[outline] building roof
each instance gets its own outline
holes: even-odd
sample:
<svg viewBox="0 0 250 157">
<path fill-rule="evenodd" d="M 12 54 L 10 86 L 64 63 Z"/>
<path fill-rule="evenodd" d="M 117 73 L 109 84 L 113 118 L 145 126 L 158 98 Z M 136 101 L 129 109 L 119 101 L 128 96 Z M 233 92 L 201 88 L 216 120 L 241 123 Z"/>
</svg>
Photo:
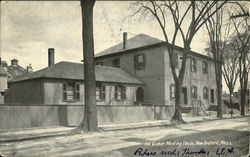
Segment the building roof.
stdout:
<svg viewBox="0 0 250 157">
<path fill-rule="evenodd" d="M 84 71 L 83 64 L 79 63 L 67 62 L 63 61 L 51 66 L 35 72 L 28 74 L 18 76 L 12 79 L 10 82 L 17 82 L 34 79 L 39 78 L 50 78 L 63 79 L 80 80 L 84 80 Z M 102 66 L 95 66 L 96 81 L 105 82 L 127 83 L 136 84 L 143 84 L 142 82 L 137 79 L 137 78 L 133 77 L 126 72 L 118 68 Z"/>
<path fill-rule="evenodd" d="M 144 49 L 152 47 L 161 46 L 166 46 L 166 45 L 165 41 L 152 37 L 148 35 L 144 34 L 141 33 L 141 34 L 135 36 L 127 40 L 127 44 L 126 49 L 123 49 L 123 42 L 121 42 L 113 46 L 98 53 L 95 56 L 96 59 L 110 56 L 114 55 L 118 55 L 122 53 L 126 53 L 131 52 L 134 50 Z M 191 55 L 209 60 L 212 60 L 212 58 L 206 55 L 201 54 L 194 51 L 191 51 Z M 179 46 L 175 45 L 174 45 L 174 48 L 177 50 L 182 51 L 185 49 Z"/>
<path fill-rule="evenodd" d="M 17 76 L 22 75 L 27 73 L 26 69 L 25 69 L 22 67 L 18 65 L 11 65 L 7 67 L 7 71 L 11 76 L 11 78 L 9 79 L 11 79 Z"/>
<path fill-rule="evenodd" d="M 152 37 L 148 35 L 144 34 L 140 33 L 142 34 L 137 35 L 133 37 L 128 40 L 127 41 L 126 50 L 131 49 L 137 48 L 141 47 L 158 43 L 163 42 L 162 40 Z M 100 52 L 99 53 L 95 55 L 97 57 L 106 55 L 115 53 L 120 51 L 124 51 L 123 46 L 123 42 L 120 42 L 120 43 Z"/>
</svg>

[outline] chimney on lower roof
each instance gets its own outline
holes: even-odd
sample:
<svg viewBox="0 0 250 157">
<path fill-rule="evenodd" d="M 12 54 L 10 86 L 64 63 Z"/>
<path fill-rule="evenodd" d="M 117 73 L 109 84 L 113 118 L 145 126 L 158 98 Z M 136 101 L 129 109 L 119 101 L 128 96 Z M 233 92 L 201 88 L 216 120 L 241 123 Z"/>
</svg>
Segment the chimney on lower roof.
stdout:
<svg viewBox="0 0 250 157">
<path fill-rule="evenodd" d="M 27 73 L 29 73 L 33 72 L 33 69 L 30 63 L 27 67 Z"/>
<path fill-rule="evenodd" d="M 48 65 L 49 67 L 53 65 L 54 65 L 54 55 L 55 51 L 54 53 L 54 48 L 49 48 L 48 51 Z"/>
<path fill-rule="evenodd" d="M 18 60 L 16 59 L 12 59 L 11 62 L 12 67 L 13 66 L 17 66 L 18 64 Z"/>
<path fill-rule="evenodd" d="M 127 32 L 124 32 L 123 35 L 123 49 L 125 50 L 127 47 Z"/>
</svg>

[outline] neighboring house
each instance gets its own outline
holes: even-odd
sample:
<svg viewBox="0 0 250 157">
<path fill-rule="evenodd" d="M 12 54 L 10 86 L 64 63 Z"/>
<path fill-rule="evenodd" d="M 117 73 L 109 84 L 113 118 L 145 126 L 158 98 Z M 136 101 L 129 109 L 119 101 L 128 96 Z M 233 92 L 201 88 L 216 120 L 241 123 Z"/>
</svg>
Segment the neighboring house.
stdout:
<svg viewBox="0 0 250 157">
<path fill-rule="evenodd" d="M 122 42 L 107 49 L 95 55 L 95 64 L 100 65 L 114 67 L 122 69 L 143 82 L 145 86 L 136 90 L 136 100 L 145 103 L 165 105 L 174 105 L 175 95 L 175 87 L 170 65 L 169 55 L 164 41 L 142 34 L 137 35 L 132 38 L 127 40 L 127 34 L 124 33 Z M 182 85 L 181 98 L 181 103 L 183 106 L 202 105 L 207 108 L 211 105 L 217 105 L 216 91 L 215 72 L 213 59 L 209 57 L 192 51 L 186 62 L 186 68 L 184 80 Z M 179 73 L 183 52 L 183 48 L 178 46 L 174 46 L 176 54 L 174 55 L 176 70 Z"/>
<path fill-rule="evenodd" d="M 4 96 L 6 92 L 7 88 L 7 72 L 3 66 L 2 62 L 0 60 L 0 104 L 3 104 L 4 102 Z"/>
<path fill-rule="evenodd" d="M 33 70 L 31 64 L 29 66 L 28 65 L 26 70 L 22 67 L 18 65 L 18 60 L 16 59 L 11 60 L 11 64 L 9 67 L 6 61 L 2 61 L 0 58 L 1 61 L 0 62 L 1 69 L 0 74 L 0 89 L 1 97 L 5 97 L 4 96 L 8 90 L 8 82 L 12 79 L 20 75 L 21 75 L 33 72 Z M 0 103 L 0 104 L 4 102 L 4 98 L 1 98 Z"/>
<path fill-rule="evenodd" d="M 8 66 L 6 61 L 2 61 L 1 59 L 1 65 L 4 69 L 7 73 L 7 66 Z"/>
<path fill-rule="evenodd" d="M 27 70 L 19 65 L 18 64 L 18 60 L 16 59 L 12 59 L 11 61 L 11 65 L 9 66 L 7 66 L 8 77 L 8 81 L 17 76 L 22 75 L 27 73 Z"/>
<path fill-rule="evenodd" d="M 49 56 L 49 67 L 43 69 L 29 74 L 19 76 L 12 79 L 9 83 L 9 91 L 6 97 L 6 103 L 13 103 L 56 104 L 84 104 L 84 75 L 83 64 L 79 63 L 65 62 L 60 62 L 54 65 L 54 49 L 53 54 Z M 126 72 L 122 70 L 117 68 L 100 66 L 95 66 L 96 82 L 96 95 L 97 105 L 129 105 L 134 104 L 135 98 L 135 93 L 137 88 L 144 85 L 143 83 Z M 50 55 L 50 49 L 49 52 Z"/>
</svg>

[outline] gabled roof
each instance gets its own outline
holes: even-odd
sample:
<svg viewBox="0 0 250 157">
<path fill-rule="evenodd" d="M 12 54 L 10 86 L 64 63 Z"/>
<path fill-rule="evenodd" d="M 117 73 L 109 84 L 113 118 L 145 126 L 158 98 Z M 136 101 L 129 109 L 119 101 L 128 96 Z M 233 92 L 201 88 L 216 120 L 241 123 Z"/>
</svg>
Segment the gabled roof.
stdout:
<svg viewBox="0 0 250 157">
<path fill-rule="evenodd" d="M 131 49 L 137 48 L 141 47 L 158 43 L 163 42 L 162 40 L 152 37 L 148 35 L 144 34 L 141 33 L 141 34 L 135 36 L 127 40 L 126 50 Z M 109 48 L 103 51 L 102 51 L 95 55 L 95 57 L 103 56 L 105 55 L 112 54 L 121 51 L 125 50 L 123 48 L 123 42 L 121 42 Z"/>
<path fill-rule="evenodd" d="M 17 76 L 22 75 L 27 73 L 26 69 L 25 69 L 22 67 L 18 65 L 11 65 L 7 67 L 7 71 L 11 76 L 11 78 L 13 78 Z"/>
<path fill-rule="evenodd" d="M 100 52 L 95 55 L 95 59 L 103 58 L 111 56 L 119 55 L 125 53 L 133 52 L 139 50 L 160 46 L 166 46 L 166 45 L 165 41 L 146 35 L 141 33 L 141 34 L 135 36 L 127 40 L 127 45 L 126 49 L 123 49 L 123 42 L 121 42 L 105 50 Z M 208 56 L 194 51 L 191 51 L 190 55 L 206 59 L 207 60 L 212 60 L 214 59 Z M 179 46 L 175 45 L 174 45 L 174 49 L 175 49 L 182 52 L 185 49 Z"/>
<path fill-rule="evenodd" d="M 63 61 L 51 66 L 35 72 L 15 77 L 9 82 L 17 82 L 34 79 L 39 78 L 48 78 L 63 79 L 80 80 L 84 80 L 84 71 L 83 64 L 79 63 L 67 62 Z M 126 72 L 118 68 L 109 67 L 103 66 L 95 66 L 95 69 L 96 81 L 105 82 L 127 83 L 136 84 L 143 84 L 142 82 L 137 79 L 137 78 L 133 77 Z"/>
</svg>

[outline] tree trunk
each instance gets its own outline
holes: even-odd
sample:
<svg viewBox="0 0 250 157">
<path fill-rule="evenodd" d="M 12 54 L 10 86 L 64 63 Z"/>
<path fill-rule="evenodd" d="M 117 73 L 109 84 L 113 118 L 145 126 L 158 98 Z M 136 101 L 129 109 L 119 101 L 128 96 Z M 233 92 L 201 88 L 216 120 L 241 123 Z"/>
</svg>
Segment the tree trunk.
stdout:
<svg viewBox="0 0 250 157">
<path fill-rule="evenodd" d="M 229 96 L 230 100 L 231 112 L 231 118 L 233 114 L 233 107 L 232 96 L 233 90 L 231 88 L 229 91 L 230 95 Z"/>
<path fill-rule="evenodd" d="M 243 79 L 240 81 L 242 85 L 241 86 L 240 95 L 241 99 L 240 97 L 241 109 L 241 115 L 244 116 L 245 116 L 245 111 L 246 97 L 246 88 L 245 84 L 247 80 L 244 80 L 244 77 L 240 79 Z"/>
<path fill-rule="evenodd" d="M 241 105 L 241 115 L 244 116 L 245 116 L 245 110 L 246 98 L 247 86 L 248 78 L 248 74 L 247 70 L 248 70 L 246 67 L 246 58 L 245 54 L 246 55 L 243 50 L 242 50 L 240 58 L 240 64 L 239 62 L 240 68 L 240 93 L 241 97 L 240 101 Z"/>
<path fill-rule="evenodd" d="M 98 127 L 97 128 L 98 123 L 97 118 L 96 97 L 96 89 L 95 76 L 94 55 L 94 48 L 93 27 L 93 9 L 95 1 L 96 0 L 81 0 L 82 22 L 82 33 L 83 45 L 84 67 L 84 93 L 85 91 L 84 98 L 84 103 L 85 107 L 84 112 L 84 117 L 78 128 L 86 132 L 93 131 L 97 131 Z"/>
<path fill-rule="evenodd" d="M 241 106 L 241 115 L 244 116 L 245 116 L 245 95 L 244 91 L 239 92 L 241 93 L 241 102 L 240 100 Z"/>
<path fill-rule="evenodd" d="M 218 104 L 217 108 L 218 106 L 217 110 L 218 108 L 217 113 L 217 118 L 222 118 L 222 104 L 221 100 L 222 94 L 222 90 L 220 86 L 219 89 L 217 85 L 217 95 L 218 101 L 217 99 L 218 103 Z"/>
<path fill-rule="evenodd" d="M 180 102 L 181 98 L 181 86 L 179 82 L 180 82 L 178 79 L 178 82 L 175 82 L 175 111 L 173 116 L 171 120 L 172 121 L 177 121 L 183 123 L 184 123 L 184 120 L 182 118 L 181 106 Z"/>
<path fill-rule="evenodd" d="M 217 63 L 217 68 L 216 72 L 217 70 L 216 77 L 217 93 L 217 104 L 218 102 L 217 111 L 217 118 L 222 118 L 222 67 L 221 63 Z M 216 69 L 216 66 L 215 67 Z"/>
</svg>

